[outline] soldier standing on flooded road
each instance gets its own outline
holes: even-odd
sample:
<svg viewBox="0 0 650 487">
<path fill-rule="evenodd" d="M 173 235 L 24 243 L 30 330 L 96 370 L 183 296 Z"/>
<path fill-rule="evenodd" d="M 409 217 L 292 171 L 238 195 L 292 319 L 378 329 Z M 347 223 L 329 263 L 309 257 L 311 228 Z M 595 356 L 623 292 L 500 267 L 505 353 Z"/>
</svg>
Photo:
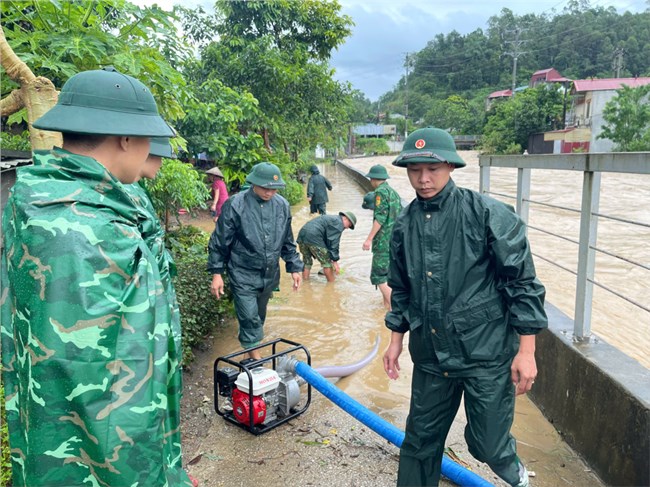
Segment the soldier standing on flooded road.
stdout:
<svg viewBox="0 0 650 487">
<path fill-rule="evenodd" d="M 393 226 L 402 208 L 400 195 L 385 181 L 390 178 L 385 167 L 381 165 L 374 165 L 365 177 L 369 178 L 374 191 L 373 223 L 371 230 L 366 240 L 362 246 L 362 250 L 372 250 L 373 255 L 370 279 L 371 283 L 380 289 L 382 296 L 385 309 L 390 309 L 391 289 L 387 283 L 389 263 L 389 245 Z"/>
<path fill-rule="evenodd" d="M 181 465 L 179 394 L 172 393 L 180 373 L 177 345 L 172 336 L 172 308 L 156 258 L 142 236 L 143 218 L 147 217 L 125 188 L 139 178 L 150 152 L 150 137 L 174 137 L 173 131 L 159 115 L 152 93 L 140 81 L 109 68 L 78 73 L 63 85 L 56 105 L 32 125 L 39 129 L 63 132 L 63 147 L 33 152 L 34 165 L 20 169 L 3 217 L 4 249 L 2 257 L 2 360 L 14 486 L 79 487 L 89 485 L 193 485 Z"/>
<path fill-rule="evenodd" d="M 465 436 L 471 455 L 485 463 L 511 486 L 528 487 L 528 473 L 517 455 L 516 442 L 510 433 L 514 416 L 515 396 L 530 391 L 536 376 L 535 335 L 548 326 L 544 306 L 545 289 L 537 279 L 524 224 L 511 207 L 485 195 L 456 186 L 450 176 L 453 170 L 466 165 L 456 151 L 453 139 L 447 132 L 433 127 L 414 131 L 406 140 L 403 150 L 393 164 L 407 169 L 408 179 L 418 195 L 402 213 L 395 225 L 391 242 L 389 284 L 392 289 L 392 310 L 386 314 L 385 324 L 391 331 L 391 341 L 384 355 L 384 368 L 390 379 L 398 379 L 404 334 L 409 331 L 409 350 L 413 362 L 412 393 L 404 440 L 400 452 L 397 486 L 438 486 L 445 440 L 463 398 L 467 418 Z"/>
<path fill-rule="evenodd" d="M 332 190 L 332 186 L 329 180 L 324 176 L 320 174 L 318 167 L 314 164 L 310 169 L 312 175 L 309 179 L 307 187 L 307 198 L 310 204 L 310 214 L 318 213 L 321 215 L 326 215 L 326 205 L 329 200 L 327 192 Z"/>
<path fill-rule="evenodd" d="M 256 165 L 246 179 L 252 187 L 233 196 L 225 202 L 208 246 L 208 272 L 212 274 L 211 293 L 219 300 L 224 293 L 224 282 L 222 276 L 226 270 L 233 296 L 239 327 L 239 340 L 242 348 L 247 349 L 258 345 L 264 337 L 264 325 L 268 303 L 280 280 L 279 258 L 286 262 L 286 271 L 291 274 L 294 292 L 299 289 L 302 281 L 303 264 L 297 251 L 291 227 L 291 217 L 289 202 L 276 192 L 285 186 L 278 166 L 267 162 L 263 162 Z M 252 360 L 262 358 L 258 349 L 247 353 Z"/>
</svg>

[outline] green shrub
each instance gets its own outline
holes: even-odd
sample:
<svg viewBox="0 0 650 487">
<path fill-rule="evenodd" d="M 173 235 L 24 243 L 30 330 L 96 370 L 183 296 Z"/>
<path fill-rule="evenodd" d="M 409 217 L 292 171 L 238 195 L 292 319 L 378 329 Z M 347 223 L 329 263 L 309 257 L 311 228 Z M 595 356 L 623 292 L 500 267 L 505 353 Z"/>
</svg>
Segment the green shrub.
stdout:
<svg viewBox="0 0 650 487">
<path fill-rule="evenodd" d="M 286 182 L 286 187 L 278 192 L 287 199 L 290 205 L 295 205 L 301 202 L 304 196 L 303 185 L 299 182 L 293 179 L 287 179 Z"/>
<path fill-rule="evenodd" d="M 175 257 L 181 256 L 189 252 L 193 254 L 207 256 L 207 249 L 210 235 L 206 232 L 197 227 L 190 225 L 183 225 L 166 234 L 167 246 Z"/>
<path fill-rule="evenodd" d="M 183 365 L 191 363 L 194 357 L 192 349 L 202 343 L 205 338 L 222 322 L 224 317 L 233 315 L 232 298 L 226 282 L 226 294 L 218 300 L 210 293 L 211 276 L 207 271 L 207 245 L 209 238 L 209 234 L 191 225 L 184 225 L 169 234 L 168 241 L 174 255 L 177 273 L 174 279 L 174 284 L 180 309 L 183 346 Z"/>
<path fill-rule="evenodd" d="M 31 151 L 31 144 L 28 131 L 24 131 L 20 134 L 14 135 L 10 133 L 6 132 L 0 132 L 0 147 L 7 150 L 27 151 Z"/>
<path fill-rule="evenodd" d="M 384 139 L 378 138 L 356 138 L 356 153 L 373 154 L 388 154 L 390 151 L 389 147 L 387 143 Z"/>
<path fill-rule="evenodd" d="M 523 150 L 520 144 L 516 143 L 509 143 L 511 144 L 507 145 L 503 151 L 503 154 L 508 155 L 521 155 L 523 151 Z"/>
<path fill-rule="evenodd" d="M 0 379 L 0 486 L 6 487 L 12 485 L 12 475 L 8 428 L 6 419 L 5 398 L 4 389 L 2 381 Z"/>
</svg>

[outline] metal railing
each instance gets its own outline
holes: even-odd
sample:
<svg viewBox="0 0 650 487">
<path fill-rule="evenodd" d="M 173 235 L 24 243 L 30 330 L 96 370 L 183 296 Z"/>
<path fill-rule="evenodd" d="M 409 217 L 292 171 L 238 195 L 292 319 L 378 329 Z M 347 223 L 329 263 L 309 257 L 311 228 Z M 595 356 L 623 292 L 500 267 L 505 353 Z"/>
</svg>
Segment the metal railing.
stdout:
<svg viewBox="0 0 650 487">
<path fill-rule="evenodd" d="M 650 153 L 645 152 L 629 153 L 540 154 L 520 156 L 508 156 L 486 155 L 480 156 L 480 192 L 515 199 L 517 212 L 529 228 L 574 243 L 578 245 L 578 260 L 577 271 L 572 270 L 538 254 L 534 255 L 550 264 L 577 276 L 574 325 L 574 338 L 579 341 L 588 340 L 591 335 L 591 323 L 593 287 L 597 286 L 650 313 L 649 307 L 599 282 L 594 279 L 596 252 L 601 253 L 627 262 L 642 269 L 650 270 L 650 266 L 596 246 L 599 218 L 614 220 L 628 224 L 650 228 L 650 224 L 606 215 L 599 213 L 601 177 L 603 172 L 641 174 L 650 174 Z M 531 169 L 579 171 L 583 174 L 581 210 L 530 200 L 531 177 Z M 580 213 L 579 241 L 529 224 L 529 210 L 531 204 L 544 206 Z M 517 169 L 517 192 L 515 196 L 490 192 L 490 167 L 497 167 Z"/>
</svg>

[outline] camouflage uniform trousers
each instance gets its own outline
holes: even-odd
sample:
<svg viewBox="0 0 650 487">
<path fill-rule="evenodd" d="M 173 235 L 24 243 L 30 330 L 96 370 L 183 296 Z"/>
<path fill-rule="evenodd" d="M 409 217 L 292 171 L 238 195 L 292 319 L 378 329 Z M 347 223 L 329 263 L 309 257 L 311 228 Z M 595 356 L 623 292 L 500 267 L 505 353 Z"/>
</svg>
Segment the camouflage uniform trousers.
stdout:
<svg viewBox="0 0 650 487">
<path fill-rule="evenodd" d="M 300 252 L 302 255 L 304 265 L 306 269 L 310 269 L 313 265 L 313 258 L 317 259 L 323 268 L 331 268 L 333 267 L 329 252 L 326 248 L 303 242 L 298 242 Z"/>
<path fill-rule="evenodd" d="M 376 286 L 387 282 L 388 276 L 390 245 L 390 233 L 381 231 L 373 238 L 372 248 L 373 256 L 370 277 L 370 283 Z"/>
</svg>

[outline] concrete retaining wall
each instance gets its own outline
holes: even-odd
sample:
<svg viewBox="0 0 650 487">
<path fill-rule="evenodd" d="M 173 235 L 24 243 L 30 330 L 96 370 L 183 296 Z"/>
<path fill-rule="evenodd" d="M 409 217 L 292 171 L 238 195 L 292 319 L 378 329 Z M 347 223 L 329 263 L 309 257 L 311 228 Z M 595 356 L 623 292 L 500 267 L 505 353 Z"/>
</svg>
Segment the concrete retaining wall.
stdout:
<svg viewBox="0 0 650 487">
<path fill-rule="evenodd" d="M 650 370 L 617 349 L 594 337 L 587 343 L 573 343 L 573 321 L 548 302 L 546 308 L 549 319 L 549 329 L 538 335 L 536 352 L 538 372 L 535 386 L 530 394 L 531 398 L 568 444 L 578 452 L 606 484 L 613 486 L 650 487 Z M 366 191 L 372 191 L 369 180 L 357 170 L 337 161 L 338 165 Z"/>
<path fill-rule="evenodd" d="M 641 487 L 650 486 L 650 371 L 639 363 L 617 349 L 594 337 L 589 343 L 574 343 L 572 339 L 573 333 L 573 321 L 556 308 L 547 303 L 546 308 L 549 319 L 549 329 L 538 336 L 536 357 L 539 372 L 535 385 L 530 394 L 532 399 L 569 445 L 576 450 L 608 485 Z"/>
</svg>

